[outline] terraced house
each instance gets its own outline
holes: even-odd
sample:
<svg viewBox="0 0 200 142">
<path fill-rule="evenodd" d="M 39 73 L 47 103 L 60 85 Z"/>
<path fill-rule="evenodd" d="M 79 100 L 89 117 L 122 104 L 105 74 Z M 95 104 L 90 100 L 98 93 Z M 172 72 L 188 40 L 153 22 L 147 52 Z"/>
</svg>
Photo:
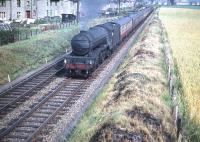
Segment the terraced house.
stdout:
<svg viewBox="0 0 200 142">
<path fill-rule="evenodd" d="M 16 19 L 20 20 L 26 18 L 34 18 L 32 19 L 42 18 L 48 16 L 62 16 L 60 15 L 64 13 L 67 14 L 75 14 L 76 12 L 76 3 L 74 3 L 68 0 L 44 0 L 0 0 L 0 20 L 14 20 Z"/>
</svg>

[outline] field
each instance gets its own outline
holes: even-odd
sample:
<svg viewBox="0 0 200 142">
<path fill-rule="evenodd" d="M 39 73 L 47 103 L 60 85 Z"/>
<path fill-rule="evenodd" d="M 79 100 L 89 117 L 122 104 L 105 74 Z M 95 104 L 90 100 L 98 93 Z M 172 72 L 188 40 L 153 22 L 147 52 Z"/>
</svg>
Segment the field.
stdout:
<svg viewBox="0 0 200 142">
<path fill-rule="evenodd" d="M 171 101 L 168 93 L 167 80 L 165 74 L 165 69 L 164 56 L 162 51 L 163 49 L 163 44 L 161 40 L 161 34 L 162 32 L 159 20 L 156 16 L 150 27 L 146 29 L 132 49 L 122 65 L 119 68 L 99 95 L 90 107 L 72 133 L 72 135 L 65 141 L 72 142 L 86 142 L 84 141 L 95 142 L 118 141 L 127 142 L 131 141 L 138 142 L 149 142 L 168 141 L 173 142 L 175 141 L 174 124 L 171 115 Z"/>
<path fill-rule="evenodd" d="M 174 60 L 178 67 L 182 84 L 183 92 L 184 96 L 184 100 L 186 111 L 190 121 L 199 125 L 200 125 L 200 69 L 200 10 L 179 8 L 161 8 L 160 13 L 160 17 L 167 31 L 170 43 L 173 53 Z M 195 135 L 194 131 L 192 135 Z M 200 134 L 199 131 L 198 135 Z M 189 126 L 192 127 L 194 126 Z"/>
</svg>

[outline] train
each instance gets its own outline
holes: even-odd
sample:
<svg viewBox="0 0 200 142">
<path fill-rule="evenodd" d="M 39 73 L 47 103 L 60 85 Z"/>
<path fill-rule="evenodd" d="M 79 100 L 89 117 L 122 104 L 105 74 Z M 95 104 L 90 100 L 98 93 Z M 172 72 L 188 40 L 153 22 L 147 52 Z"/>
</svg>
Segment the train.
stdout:
<svg viewBox="0 0 200 142">
<path fill-rule="evenodd" d="M 81 31 L 76 35 L 72 38 L 71 43 L 72 52 L 68 55 L 65 57 L 64 64 L 64 68 L 67 76 L 70 77 L 76 77 L 80 76 L 86 78 L 88 78 L 95 69 L 104 62 L 105 59 L 111 56 L 112 53 L 116 51 L 116 50 L 119 46 L 137 27 L 144 19 L 153 12 L 154 8 L 152 7 L 147 7 L 147 8 L 124 17 L 123 17 L 111 22 L 109 22 L 92 27 L 89 30 L 85 31 Z"/>
</svg>

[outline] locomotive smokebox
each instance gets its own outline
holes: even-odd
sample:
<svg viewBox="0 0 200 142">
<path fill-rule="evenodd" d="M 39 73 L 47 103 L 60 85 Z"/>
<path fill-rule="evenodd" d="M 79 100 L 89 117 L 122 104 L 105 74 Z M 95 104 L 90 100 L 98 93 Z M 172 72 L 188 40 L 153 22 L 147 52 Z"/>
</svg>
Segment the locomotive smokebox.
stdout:
<svg viewBox="0 0 200 142">
<path fill-rule="evenodd" d="M 95 48 L 96 48 L 103 44 L 107 44 L 108 32 L 103 28 L 99 26 L 98 26 L 91 28 L 87 31 L 82 31 L 78 34 L 72 38 L 71 43 L 72 50 L 73 54 L 77 55 L 78 56 L 83 56 L 87 54 Z"/>
<path fill-rule="evenodd" d="M 77 35 L 73 37 L 72 41 L 71 42 L 72 50 L 75 55 L 83 56 L 84 55 L 88 53 L 90 49 L 90 41 L 88 37 L 84 34 L 85 32 L 86 31 L 81 31 L 80 34 Z"/>
</svg>

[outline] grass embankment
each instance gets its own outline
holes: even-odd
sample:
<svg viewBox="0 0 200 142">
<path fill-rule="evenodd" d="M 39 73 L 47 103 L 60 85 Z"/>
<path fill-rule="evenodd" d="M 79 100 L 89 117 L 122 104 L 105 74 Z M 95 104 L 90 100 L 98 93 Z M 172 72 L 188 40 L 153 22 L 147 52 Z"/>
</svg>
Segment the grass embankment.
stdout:
<svg viewBox="0 0 200 142">
<path fill-rule="evenodd" d="M 7 75 L 9 74 L 12 80 L 14 79 L 23 73 L 27 72 L 35 68 L 44 63 L 45 63 L 45 58 L 49 61 L 55 57 L 59 55 L 59 53 L 64 52 L 65 52 L 66 48 L 70 48 L 70 40 L 73 35 L 78 32 L 78 28 L 79 27 L 75 26 L 68 27 L 70 28 L 60 30 L 50 31 L 44 33 L 40 35 L 32 37 L 32 38 L 27 40 L 21 41 L 7 45 L 0 47 L 0 84 L 7 82 Z"/>
<path fill-rule="evenodd" d="M 182 105 L 184 106 L 183 111 L 186 112 L 183 117 L 187 118 L 185 122 L 189 135 L 192 139 L 192 141 L 200 141 L 200 100 L 200 44 L 200 10 L 185 9 L 171 8 L 161 8 L 160 17 L 167 31 L 171 47 L 173 52 L 173 56 L 178 68 L 184 96 L 183 94 Z"/>
<path fill-rule="evenodd" d="M 83 117 L 79 124 L 78 124 L 70 137 L 67 141 L 71 142 L 92 141 L 103 141 L 101 142 L 110 141 L 131 141 L 138 142 L 144 141 L 148 142 L 163 141 L 168 141 L 173 142 L 175 137 L 173 122 L 170 112 L 171 108 L 171 102 L 170 97 L 168 94 L 167 80 L 165 76 L 165 71 L 164 56 L 162 51 L 163 47 L 163 44 L 160 38 L 161 34 L 161 29 L 159 20 L 155 18 L 148 29 L 144 31 L 145 35 L 139 41 L 135 47 L 130 52 L 127 58 L 114 75 L 102 92 L 95 100 Z"/>
</svg>

